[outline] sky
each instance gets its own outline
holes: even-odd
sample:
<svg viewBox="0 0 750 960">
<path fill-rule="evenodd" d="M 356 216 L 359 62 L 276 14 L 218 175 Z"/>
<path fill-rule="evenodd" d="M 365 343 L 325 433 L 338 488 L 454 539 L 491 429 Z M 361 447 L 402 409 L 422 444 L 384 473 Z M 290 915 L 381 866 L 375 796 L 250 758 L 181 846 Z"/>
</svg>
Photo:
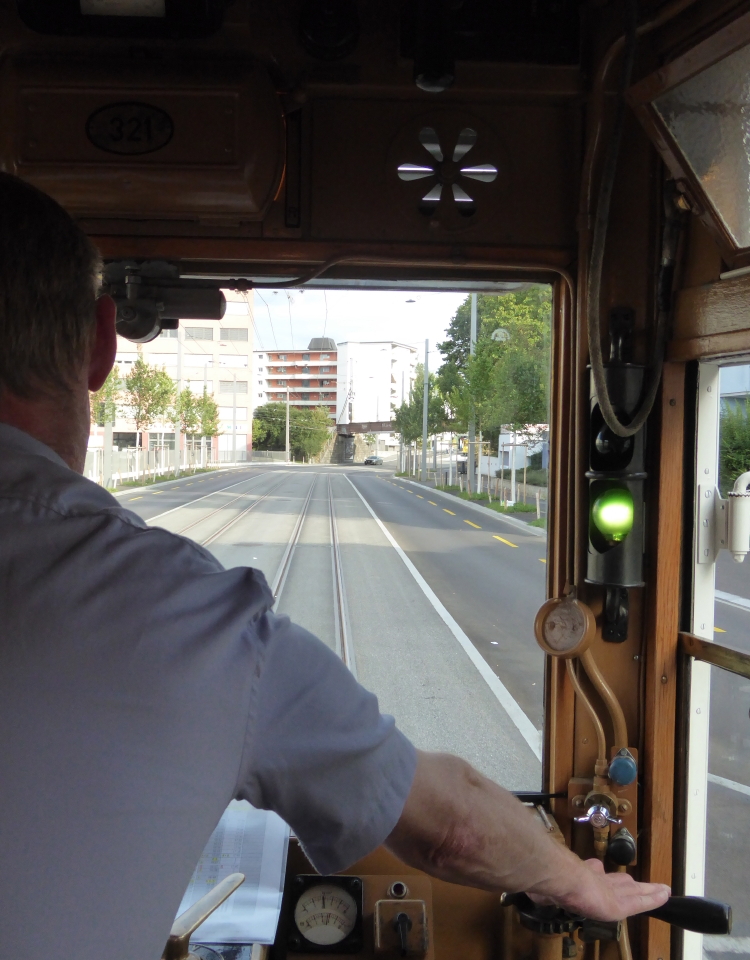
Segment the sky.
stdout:
<svg viewBox="0 0 750 960">
<path fill-rule="evenodd" d="M 255 349 L 305 349 L 312 337 L 329 336 L 339 343 L 349 340 L 391 340 L 412 345 L 423 355 L 425 338 L 430 341 L 430 365 L 433 370 L 439 365 L 440 357 L 434 346 L 445 339 L 445 331 L 466 293 L 437 292 L 324 290 L 317 288 L 299 289 L 280 290 L 256 289 L 254 293 Z"/>
</svg>

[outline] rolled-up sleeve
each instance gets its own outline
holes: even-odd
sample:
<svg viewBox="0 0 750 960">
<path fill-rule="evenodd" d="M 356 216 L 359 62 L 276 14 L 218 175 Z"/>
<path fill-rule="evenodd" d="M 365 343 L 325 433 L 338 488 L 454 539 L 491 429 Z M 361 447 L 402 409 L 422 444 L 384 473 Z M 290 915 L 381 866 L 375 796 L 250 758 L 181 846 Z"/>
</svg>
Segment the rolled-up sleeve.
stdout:
<svg viewBox="0 0 750 960">
<path fill-rule="evenodd" d="M 283 618 L 267 612 L 255 623 L 266 652 L 254 707 L 249 718 L 247 743 L 237 794 L 260 808 L 275 810 L 291 826 L 317 870 L 331 874 L 345 868 L 380 845 L 393 830 L 401 814 L 415 774 L 416 752 L 410 741 L 397 729 L 393 718 L 380 713 L 376 696 L 363 688 L 334 653 L 310 633 Z"/>
</svg>

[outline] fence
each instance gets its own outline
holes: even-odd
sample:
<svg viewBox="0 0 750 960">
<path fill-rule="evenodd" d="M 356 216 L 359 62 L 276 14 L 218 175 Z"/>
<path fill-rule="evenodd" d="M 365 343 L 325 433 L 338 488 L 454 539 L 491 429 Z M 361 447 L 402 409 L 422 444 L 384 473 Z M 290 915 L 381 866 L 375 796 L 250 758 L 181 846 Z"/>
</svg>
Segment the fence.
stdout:
<svg viewBox="0 0 750 960">
<path fill-rule="evenodd" d="M 91 448 L 87 450 L 84 473 L 86 477 L 99 484 L 114 489 L 122 482 L 128 480 L 145 480 L 170 473 L 177 474 L 178 464 L 176 451 L 167 447 L 159 447 L 148 450 L 134 447 L 122 449 Z M 212 452 L 210 444 L 194 444 L 181 451 L 179 472 L 214 466 L 228 461 L 234 462 L 230 451 L 220 453 L 218 461 Z M 243 460 L 242 451 L 238 452 L 237 461 Z"/>
</svg>

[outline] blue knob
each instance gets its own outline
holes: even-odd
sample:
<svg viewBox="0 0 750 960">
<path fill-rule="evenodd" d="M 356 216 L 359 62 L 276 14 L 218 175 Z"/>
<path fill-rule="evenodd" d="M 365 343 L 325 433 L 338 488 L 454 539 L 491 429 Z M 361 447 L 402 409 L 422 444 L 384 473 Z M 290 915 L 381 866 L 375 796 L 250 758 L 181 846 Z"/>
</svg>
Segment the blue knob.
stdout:
<svg viewBox="0 0 750 960">
<path fill-rule="evenodd" d="M 637 777 L 637 765 L 635 760 L 628 750 L 622 749 L 611 761 L 609 767 L 609 779 L 619 786 L 625 786 L 629 785 L 635 781 Z"/>
</svg>

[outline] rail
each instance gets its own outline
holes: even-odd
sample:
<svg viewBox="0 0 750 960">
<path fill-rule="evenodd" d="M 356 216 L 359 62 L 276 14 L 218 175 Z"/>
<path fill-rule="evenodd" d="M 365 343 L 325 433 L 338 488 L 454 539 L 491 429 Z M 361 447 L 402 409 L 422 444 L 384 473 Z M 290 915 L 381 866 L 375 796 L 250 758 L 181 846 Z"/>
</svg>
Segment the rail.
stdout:
<svg viewBox="0 0 750 960">
<path fill-rule="evenodd" d="M 750 679 L 750 654 L 743 653 L 703 639 L 687 632 L 681 632 L 679 635 L 680 649 L 683 654 L 713 665 L 732 673 Z"/>
</svg>

